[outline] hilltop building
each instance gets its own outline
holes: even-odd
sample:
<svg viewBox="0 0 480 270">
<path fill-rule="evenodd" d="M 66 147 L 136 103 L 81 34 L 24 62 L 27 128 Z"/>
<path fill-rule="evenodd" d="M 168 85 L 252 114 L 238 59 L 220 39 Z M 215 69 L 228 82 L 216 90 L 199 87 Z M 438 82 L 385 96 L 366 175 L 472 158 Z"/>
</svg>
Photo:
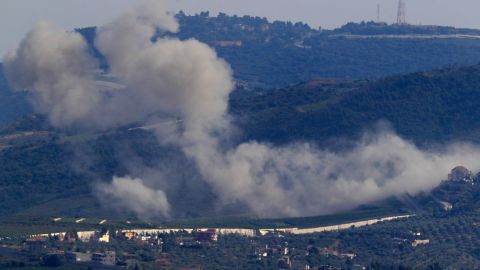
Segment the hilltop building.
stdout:
<svg viewBox="0 0 480 270">
<path fill-rule="evenodd" d="M 448 175 L 448 179 L 449 181 L 458 182 L 464 182 L 473 183 L 474 181 L 473 173 L 469 170 L 466 168 L 462 166 L 458 166 L 453 169 L 452 169 L 450 174 Z"/>
<path fill-rule="evenodd" d="M 195 235 L 195 240 L 201 242 L 214 242 L 218 241 L 218 233 L 216 229 L 209 229 L 206 231 L 197 231 Z"/>
<path fill-rule="evenodd" d="M 424 245 L 428 245 L 430 242 L 430 240 L 429 239 L 419 240 L 418 239 L 416 240 L 412 243 L 412 247 L 415 247 L 413 248 Z"/>
<path fill-rule="evenodd" d="M 99 242 L 109 243 L 110 241 L 110 235 L 108 230 L 106 233 L 99 238 Z"/>
</svg>

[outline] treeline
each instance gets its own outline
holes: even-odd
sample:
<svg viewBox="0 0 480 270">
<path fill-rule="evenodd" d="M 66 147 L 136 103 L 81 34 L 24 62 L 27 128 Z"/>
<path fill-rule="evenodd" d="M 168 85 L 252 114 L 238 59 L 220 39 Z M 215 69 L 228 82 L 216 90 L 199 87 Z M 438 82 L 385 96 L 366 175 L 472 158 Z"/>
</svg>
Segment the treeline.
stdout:
<svg viewBox="0 0 480 270">
<path fill-rule="evenodd" d="M 213 18 L 207 11 L 193 16 L 182 13 L 176 14 L 181 27 L 179 33 L 167 34 L 159 32 L 158 36 L 170 36 L 186 39 L 194 38 L 206 43 L 215 48 L 220 56 L 225 59 L 232 67 L 239 86 L 250 89 L 283 87 L 316 78 L 372 79 L 393 75 L 427 70 L 455 65 L 468 65 L 480 62 L 480 41 L 476 39 L 416 39 L 412 40 L 394 39 L 351 39 L 336 36 L 340 34 L 443 34 L 475 34 L 480 32 L 475 30 L 431 26 L 427 27 L 389 25 L 374 23 L 350 23 L 336 30 L 314 29 L 300 21 L 296 23 L 279 21 L 270 22 L 265 18 L 246 16 L 231 16 L 221 13 Z M 78 29 L 91 45 L 92 54 L 100 59 L 103 67 L 107 67 L 105 61 L 93 46 L 95 35 L 95 28 Z"/>
<path fill-rule="evenodd" d="M 423 25 L 395 24 L 389 24 L 382 22 L 375 22 L 371 21 L 367 22 L 363 21 L 359 23 L 355 23 L 351 22 L 330 32 L 333 34 L 342 34 L 365 35 L 480 35 L 480 30 L 474 29 L 458 28 L 447 26 Z"/>
</svg>

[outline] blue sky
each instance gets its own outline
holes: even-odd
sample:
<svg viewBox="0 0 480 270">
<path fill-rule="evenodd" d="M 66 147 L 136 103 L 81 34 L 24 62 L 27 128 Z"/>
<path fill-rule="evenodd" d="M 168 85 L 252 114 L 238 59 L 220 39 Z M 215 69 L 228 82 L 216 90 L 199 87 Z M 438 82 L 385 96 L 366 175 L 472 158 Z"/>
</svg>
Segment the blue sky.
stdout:
<svg viewBox="0 0 480 270">
<path fill-rule="evenodd" d="M 209 10 L 214 14 L 221 12 L 242 15 L 247 14 L 283 20 L 298 21 L 304 21 L 315 27 L 331 28 L 336 27 L 350 21 L 372 20 L 376 17 L 376 5 L 381 4 L 381 16 L 384 21 L 391 22 L 395 20 L 397 4 L 398 0 L 171 0 L 171 7 L 172 11 L 184 10 L 188 13 L 194 13 L 205 10 Z M 45 20 L 54 22 L 67 29 L 84 26 L 99 25 L 104 23 L 134 4 L 139 0 L 0 0 L 0 54 L 2 55 L 8 50 L 12 49 L 36 21 Z M 480 0 L 407 0 L 407 22 L 415 24 L 436 24 L 480 28 L 480 17 L 478 13 L 480 6 Z"/>
</svg>

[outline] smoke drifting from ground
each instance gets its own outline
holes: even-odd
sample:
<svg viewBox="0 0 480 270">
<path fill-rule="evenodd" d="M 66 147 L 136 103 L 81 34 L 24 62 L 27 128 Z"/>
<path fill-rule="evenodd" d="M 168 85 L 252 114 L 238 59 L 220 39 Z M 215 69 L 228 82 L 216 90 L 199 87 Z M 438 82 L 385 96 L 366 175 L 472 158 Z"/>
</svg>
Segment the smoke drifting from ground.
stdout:
<svg viewBox="0 0 480 270">
<path fill-rule="evenodd" d="M 221 147 L 231 129 L 227 112 L 229 95 L 233 88 L 231 69 L 210 47 L 195 40 L 182 41 L 170 38 L 161 38 L 155 42 L 151 41 L 157 30 L 174 32 L 179 28 L 173 16 L 167 13 L 163 1 L 145 1 L 143 4 L 100 29 L 96 42 L 97 47 L 107 58 L 111 71 L 126 85 L 125 89 L 106 94 L 92 87 L 92 61 L 88 55 L 84 41 L 76 34 L 63 32 L 44 24 L 37 26 L 20 45 L 17 51 L 6 58 L 7 74 L 14 87 L 31 89 L 34 94 L 34 103 L 39 111 L 48 114 L 53 125 L 60 127 L 75 125 L 101 128 L 117 126 L 140 121 L 152 121 L 151 115 L 182 119 L 180 126 L 168 129 L 160 125 L 155 132 L 160 142 L 178 147 L 193 163 L 201 176 L 219 198 L 221 205 L 241 204 L 249 206 L 252 212 L 262 216 L 293 216 L 322 214 L 352 208 L 361 204 L 383 199 L 390 196 L 429 190 L 437 185 L 454 166 L 461 164 L 475 170 L 479 170 L 480 149 L 471 145 L 455 145 L 438 152 L 424 152 L 391 132 L 383 131 L 375 135 L 367 135 L 350 150 L 336 153 L 319 149 L 310 144 L 293 144 L 283 147 L 275 147 L 256 142 L 247 142 L 232 148 Z M 127 176 L 114 179 L 110 185 L 100 185 L 99 194 L 140 215 L 147 213 L 166 216 L 169 212 L 168 195 L 139 179 Z"/>
<path fill-rule="evenodd" d="M 279 148 L 253 142 L 243 144 L 225 154 L 209 159 L 197 157 L 204 173 L 225 201 L 238 200 L 247 203 L 257 214 L 273 216 L 285 215 L 294 216 L 324 214 L 351 208 L 366 203 L 387 198 L 393 195 L 415 194 L 421 191 L 428 191 L 437 186 L 447 175 L 450 169 L 457 165 L 462 164 L 474 170 L 480 169 L 477 161 L 480 156 L 480 149 L 470 145 L 455 145 L 436 153 L 424 152 L 391 132 L 386 131 L 373 135 L 367 135 L 350 150 L 339 153 L 320 150 L 309 144 L 298 144 Z"/>
<path fill-rule="evenodd" d="M 169 216 L 170 206 L 164 192 L 160 190 L 154 190 L 146 186 L 142 179 L 134 179 L 128 176 L 124 177 L 113 177 L 112 183 L 110 185 L 100 184 L 97 188 L 102 194 L 101 201 L 109 206 L 118 210 L 119 211 L 129 210 L 138 215 L 148 219 L 160 216 Z"/>
</svg>

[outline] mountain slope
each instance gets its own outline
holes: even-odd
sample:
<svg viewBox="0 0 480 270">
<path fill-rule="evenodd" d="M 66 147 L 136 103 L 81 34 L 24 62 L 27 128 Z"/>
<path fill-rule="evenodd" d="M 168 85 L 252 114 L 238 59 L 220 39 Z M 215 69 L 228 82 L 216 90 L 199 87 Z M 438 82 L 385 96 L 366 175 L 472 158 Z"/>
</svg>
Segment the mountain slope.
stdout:
<svg viewBox="0 0 480 270">
<path fill-rule="evenodd" d="M 440 70 L 393 77 L 371 82 L 360 81 L 354 82 L 338 81 L 329 86 L 321 81 L 315 81 L 281 90 L 261 93 L 247 93 L 235 96 L 232 100 L 232 111 L 239 116 L 239 121 L 249 138 L 283 143 L 294 140 L 310 140 L 320 142 L 333 137 L 345 136 L 349 137 L 357 135 L 366 129 L 372 128 L 380 121 L 387 121 L 401 135 L 418 143 L 437 143 L 454 140 L 467 140 L 479 143 L 480 126 L 477 120 L 480 116 L 480 108 L 476 100 L 480 100 L 480 65 L 468 67 Z M 286 103 L 280 103 L 284 99 Z"/>
<path fill-rule="evenodd" d="M 195 38 L 215 48 L 220 57 L 224 58 L 232 67 L 238 88 L 254 89 L 261 88 L 271 89 L 283 87 L 318 78 L 357 79 L 376 79 L 397 74 L 403 74 L 457 65 L 472 65 L 480 62 L 480 47 L 479 30 L 434 26 L 403 26 L 372 23 L 350 23 L 338 29 L 333 30 L 313 29 L 306 24 L 276 21 L 270 22 L 264 18 L 245 16 L 241 17 L 222 14 L 211 18 L 207 12 L 190 17 L 180 12 L 177 16 L 181 26 L 180 32 L 172 35 L 181 39 Z M 24 93 L 10 93 L 0 64 L 0 124 L 9 123 L 19 116 L 31 112 L 31 106 L 26 102 Z M 108 64 L 93 44 L 96 36 L 96 28 L 85 28 L 76 30 L 83 35 L 90 46 L 90 53 L 99 60 L 101 68 L 108 69 Z M 398 37 L 382 38 L 384 34 Z M 419 37 L 404 39 L 413 34 Z M 367 38 L 350 38 L 354 35 Z M 442 38 L 435 38 L 436 35 L 443 35 Z"/>
<path fill-rule="evenodd" d="M 480 66 L 464 67 L 393 77 L 375 81 L 318 80 L 278 90 L 254 91 L 235 91 L 230 101 L 232 115 L 243 132 L 243 137 L 238 140 L 255 139 L 279 144 L 303 140 L 324 144 L 343 138 L 352 138 L 381 121 L 388 121 L 398 133 L 418 144 L 435 144 L 453 140 L 469 140 L 478 142 L 480 112 L 476 100 L 480 99 Z M 28 117 L 0 131 L 0 202 L 3 206 L 0 215 L 9 215 L 23 212 L 32 214 L 38 211 L 51 214 L 64 213 L 66 208 L 51 206 L 70 198 L 84 198 L 91 195 L 96 182 L 110 181 L 113 175 L 125 175 L 132 167 L 141 170 L 162 166 L 162 160 L 168 160 L 174 167 L 168 167 L 167 174 L 172 180 L 181 170 L 183 180 L 188 179 L 189 185 L 179 181 L 173 193 L 178 195 L 171 202 L 180 217 L 197 217 L 215 215 L 215 197 L 207 184 L 195 174 L 192 163 L 178 151 L 160 145 L 148 131 L 121 129 L 96 133 L 60 132 L 45 125 L 45 119 L 41 117 Z M 82 209 L 74 207 L 78 213 L 91 214 L 91 204 Z"/>
</svg>

